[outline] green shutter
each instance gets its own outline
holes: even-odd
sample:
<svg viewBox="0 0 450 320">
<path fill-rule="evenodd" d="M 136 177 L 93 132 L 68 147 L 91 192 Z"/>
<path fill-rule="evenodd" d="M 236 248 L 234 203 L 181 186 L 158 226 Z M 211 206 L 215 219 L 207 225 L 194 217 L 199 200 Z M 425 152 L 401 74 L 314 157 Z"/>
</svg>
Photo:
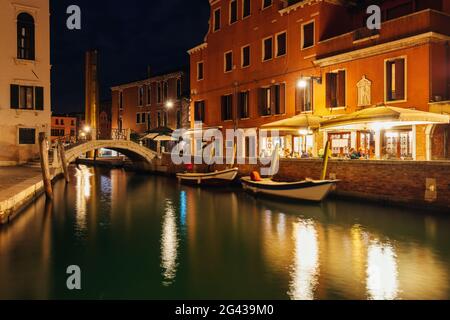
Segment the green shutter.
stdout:
<svg viewBox="0 0 450 320">
<path fill-rule="evenodd" d="M 42 87 L 35 87 L 35 109 L 38 110 L 44 110 L 44 88 Z"/>
<path fill-rule="evenodd" d="M 17 85 L 10 85 L 10 108 L 13 109 L 18 109 L 19 107 L 19 86 Z"/>
</svg>

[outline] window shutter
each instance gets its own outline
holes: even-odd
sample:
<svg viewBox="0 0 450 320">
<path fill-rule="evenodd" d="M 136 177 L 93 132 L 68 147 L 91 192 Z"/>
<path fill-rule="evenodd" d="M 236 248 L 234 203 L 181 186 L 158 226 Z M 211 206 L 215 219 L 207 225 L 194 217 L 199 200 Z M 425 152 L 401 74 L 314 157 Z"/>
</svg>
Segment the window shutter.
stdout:
<svg viewBox="0 0 450 320">
<path fill-rule="evenodd" d="M 279 87 L 279 110 L 280 114 L 284 114 L 285 112 L 285 85 L 283 82 Z"/>
<path fill-rule="evenodd" d="M 264 115 L 264 102 L 263 104 L 264 97 L 264 93 L 263 88 L 259 88 L 258 91 L 258 105 L 259 115 L 262 116 Z"/>
<path fill-rule="evenodd" d="M 346 71 L 342 70 L 338 72 L 337 87 L 338 92 L 337 97 L 337 106 L 342 107 L 342 106 L 346 106 Z"/>
<path fill-rule="evenodd" d="M 396 79 L 396 90 L 395 99 L 398 100 L 404 100 L 405 98 L 405 60 L 403 59 L 399 59 L 395 61 Z"/>
<path fill-rule="evenodd" d="M 38 110 L 44 110 L 44 88 L 42 87 L 35 87 L 35 109 Z"/>
<path fill-rule="evenodd" d="M 222 120 L 226 120 L 226 103 L 225 96 L 222 96 L 221 99 L 221 106 Z"/>
<path fill-rule="evenodd" d="M 326 104 L 328 108 L 336 107 L 336 86 L 335 88 L 336 80 L 336 74 L 334 73 L 327 73 L 326 76 Z"/>
<path fill-rule="evenodd" d="M 387 63 L 386 61 L 386 98 L 388 101 L 393 100 L 392 83 L 392 62 L 388 61 Z"/>
<path fill-rule="evenodd" d="M 296 93 L 295 98 L 296 96 L 295 109 L 296 113 L 300 113 L 302 110 L 303 101 L 302 96 L 302 91 L 303 91 L 300 87 L 299 89 L 296 85 Z"/>
<path fill-rule="evenodd" d="M 276 104 L 277 90 L 277 86 L 271 86 L 270 89 L 270 113 L 268 113 L 272 115 L 276 114 L 276 107 L 275 109 Z"/>
<path fill-rule="evenodd" d="M 19 107 L 19 86 L 17 85 L 10 85 L 10 108 L 13 109 L 18 109 Z"/>
</svg>

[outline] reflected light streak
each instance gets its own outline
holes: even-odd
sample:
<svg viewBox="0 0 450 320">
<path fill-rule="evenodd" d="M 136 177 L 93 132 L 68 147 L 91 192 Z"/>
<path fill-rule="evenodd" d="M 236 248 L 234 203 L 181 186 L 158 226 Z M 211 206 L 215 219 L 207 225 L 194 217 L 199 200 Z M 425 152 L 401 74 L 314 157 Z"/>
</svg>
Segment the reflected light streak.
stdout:
<svg viewBox="0 0 450 320">
<path fill-rule="evenodd" d="M 85 231 L 86 227 L 87 201 L 91 194 L 91 187 L 90 178 L 92 175 L 88 167 L 84 166 L 79 166 L 79 168 L 76 168 L 76 175 L 75 173 L 76 181 L 76 203 L 75 207 L 76 211 L 76 224 L 79 231 Z"/>
<path fill-rule="evenodd" d="M 314 292 L 318 283 L 319 261 L 319 248 L 317 231 L 312 221 L 302 221 L 294 223 L 294 231 L 293 235 L 295 243 L 295 259 L 291 274 L 292 278 L 290 285 L 290 290 L 288 293 L 292 300 L 314 300 Z"/>
<path fill-rule="evenodd" d="M 187 196 L 185 191 L 181 191 L 180 196 L 180 211 L 181 225 L 185 226 L 186 225 L 187 207 Z"/>
<path fill-rule="evenodd" d="M 177 262 L 178 240 L 176 220 L 175 211 L 172 201 L 166 199 L 165 214 L 163 219 L 163 223 L 161 243 L 161 267 L 164 269 L 162 274 L 164 278 L 163 285 L 167 286 L 171 285 L 174 281 L 176 276 L 177 266 Z"/>
<path fill-rule="evenodd" d="M 373 241 L 369 246 L 368 250 L 367 275 L 367 288 L 369 296 L 369 299 L 378 300 L 392 300 L 397 298 L 399 292 L 398 283 L 398 270 L 395 251 L 392 245 L 379 243 L 378 241 Z"/>
</svg>

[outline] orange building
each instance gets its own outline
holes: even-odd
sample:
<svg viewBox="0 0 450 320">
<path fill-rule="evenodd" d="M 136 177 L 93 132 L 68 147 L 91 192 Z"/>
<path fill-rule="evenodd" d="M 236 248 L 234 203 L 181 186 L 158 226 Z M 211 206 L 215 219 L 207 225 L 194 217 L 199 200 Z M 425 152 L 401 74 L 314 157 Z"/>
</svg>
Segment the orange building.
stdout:
<svg viewBox="0 0 450 320">
<path fill-rule="evenodd" d="M 261 126 L 298 115 L 318 116 L 324 121 L 376 106 L 385 106 L 450 114 L 449 74 L 450 0 L 386 0 L 381 5 L 381 29 L 369 30 L 366 25 L 366 6 L 344 5 L 349 1 L 323 0 L 216 0 L 211 2 L 210 28 L 203 44 L 189 50 L 191 65 L 191 121 L 202 121 L 206 127 L 241 128 L 250 133 Z M 449 126 L 423 121 L 399 123 L 394 121 L 382 125 L 374 118 L 373 122 L 361 124 L 329 125 L 320 128 L 281 132 L 282 137 L 274 142 L 270 137 L 259 143 L 259 149 L 252 152 L 270 151 L 277 142 L 289 156 L 297 156 L 309 150 L 316 156 L 326 140 L 331 140 L 334 156 L 346 156 L 352 148 L 359 149 L 373 159 L 430 159 L 450 157 Z"/>
<path fill-rule="evenodd" d="M 150 77 L 144 80 L 112 87 L 112 131 L 116 130 L 131 129 L 132 132 L 141 135 L 156 128 L 167 127 L 173 129 L 189 126 L 189 106 L 186 102 L 186 97 L 188 90 L 188 82 L 184 72 L 180 71 L 172 73 Z"/>
<path fill-rule="evenodd" d="M 75 141 L 77 137 L 77 118 L 64 115 L 52 115 L 51 120 L 51 141 L 53 142 L 61 138 L 65 138 L 65 141 Z"/>
</svg>

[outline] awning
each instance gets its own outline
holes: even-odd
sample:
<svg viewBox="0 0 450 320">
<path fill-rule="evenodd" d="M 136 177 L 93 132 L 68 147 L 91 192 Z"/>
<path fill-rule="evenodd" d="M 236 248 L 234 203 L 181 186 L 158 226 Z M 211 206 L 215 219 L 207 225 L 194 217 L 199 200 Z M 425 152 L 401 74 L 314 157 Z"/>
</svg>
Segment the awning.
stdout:
<svg viewBox="0 0 450 320">
<path fill-rule="evenodd" d="M 173 130 L 167 127 L 158 127 L 158 128 L 148 131 L 141 139 L 141 140 L 148 139 L 153 140 L 159 136 L 171 136 L 173 132 Z"/>
<path fill-rule="evenodd" d="M 176 141 L 178 140 L 172 137 L 173 136 L 165 135 L 159 135 L 153 139 L 151 140 L 156 141 Z"/>
<path fill-rule="evenodd" d="M 271 123 L 266 124 L 260 127 L 263 130 L 268 130 L 293 131 L 297 131 L 301 129 L 314 129 L 319 128 L 320 123 L 325 120 L 321 117 L 307 114 L 302 114 L 293 117 Z"/>
<path fill-rule="evenodd" d="M 325 121 L 320 124 L 320 129 L 380 129 L 399 126 L 417 125 L 426 124 L 433 124 L 450 123 L 450 116 L 446 115 L 409 109 L 387 106 L 382 106 L 378 107 L 373 107 L 369 108 L 349 114 L 344 115 Z"/>
</svg>

